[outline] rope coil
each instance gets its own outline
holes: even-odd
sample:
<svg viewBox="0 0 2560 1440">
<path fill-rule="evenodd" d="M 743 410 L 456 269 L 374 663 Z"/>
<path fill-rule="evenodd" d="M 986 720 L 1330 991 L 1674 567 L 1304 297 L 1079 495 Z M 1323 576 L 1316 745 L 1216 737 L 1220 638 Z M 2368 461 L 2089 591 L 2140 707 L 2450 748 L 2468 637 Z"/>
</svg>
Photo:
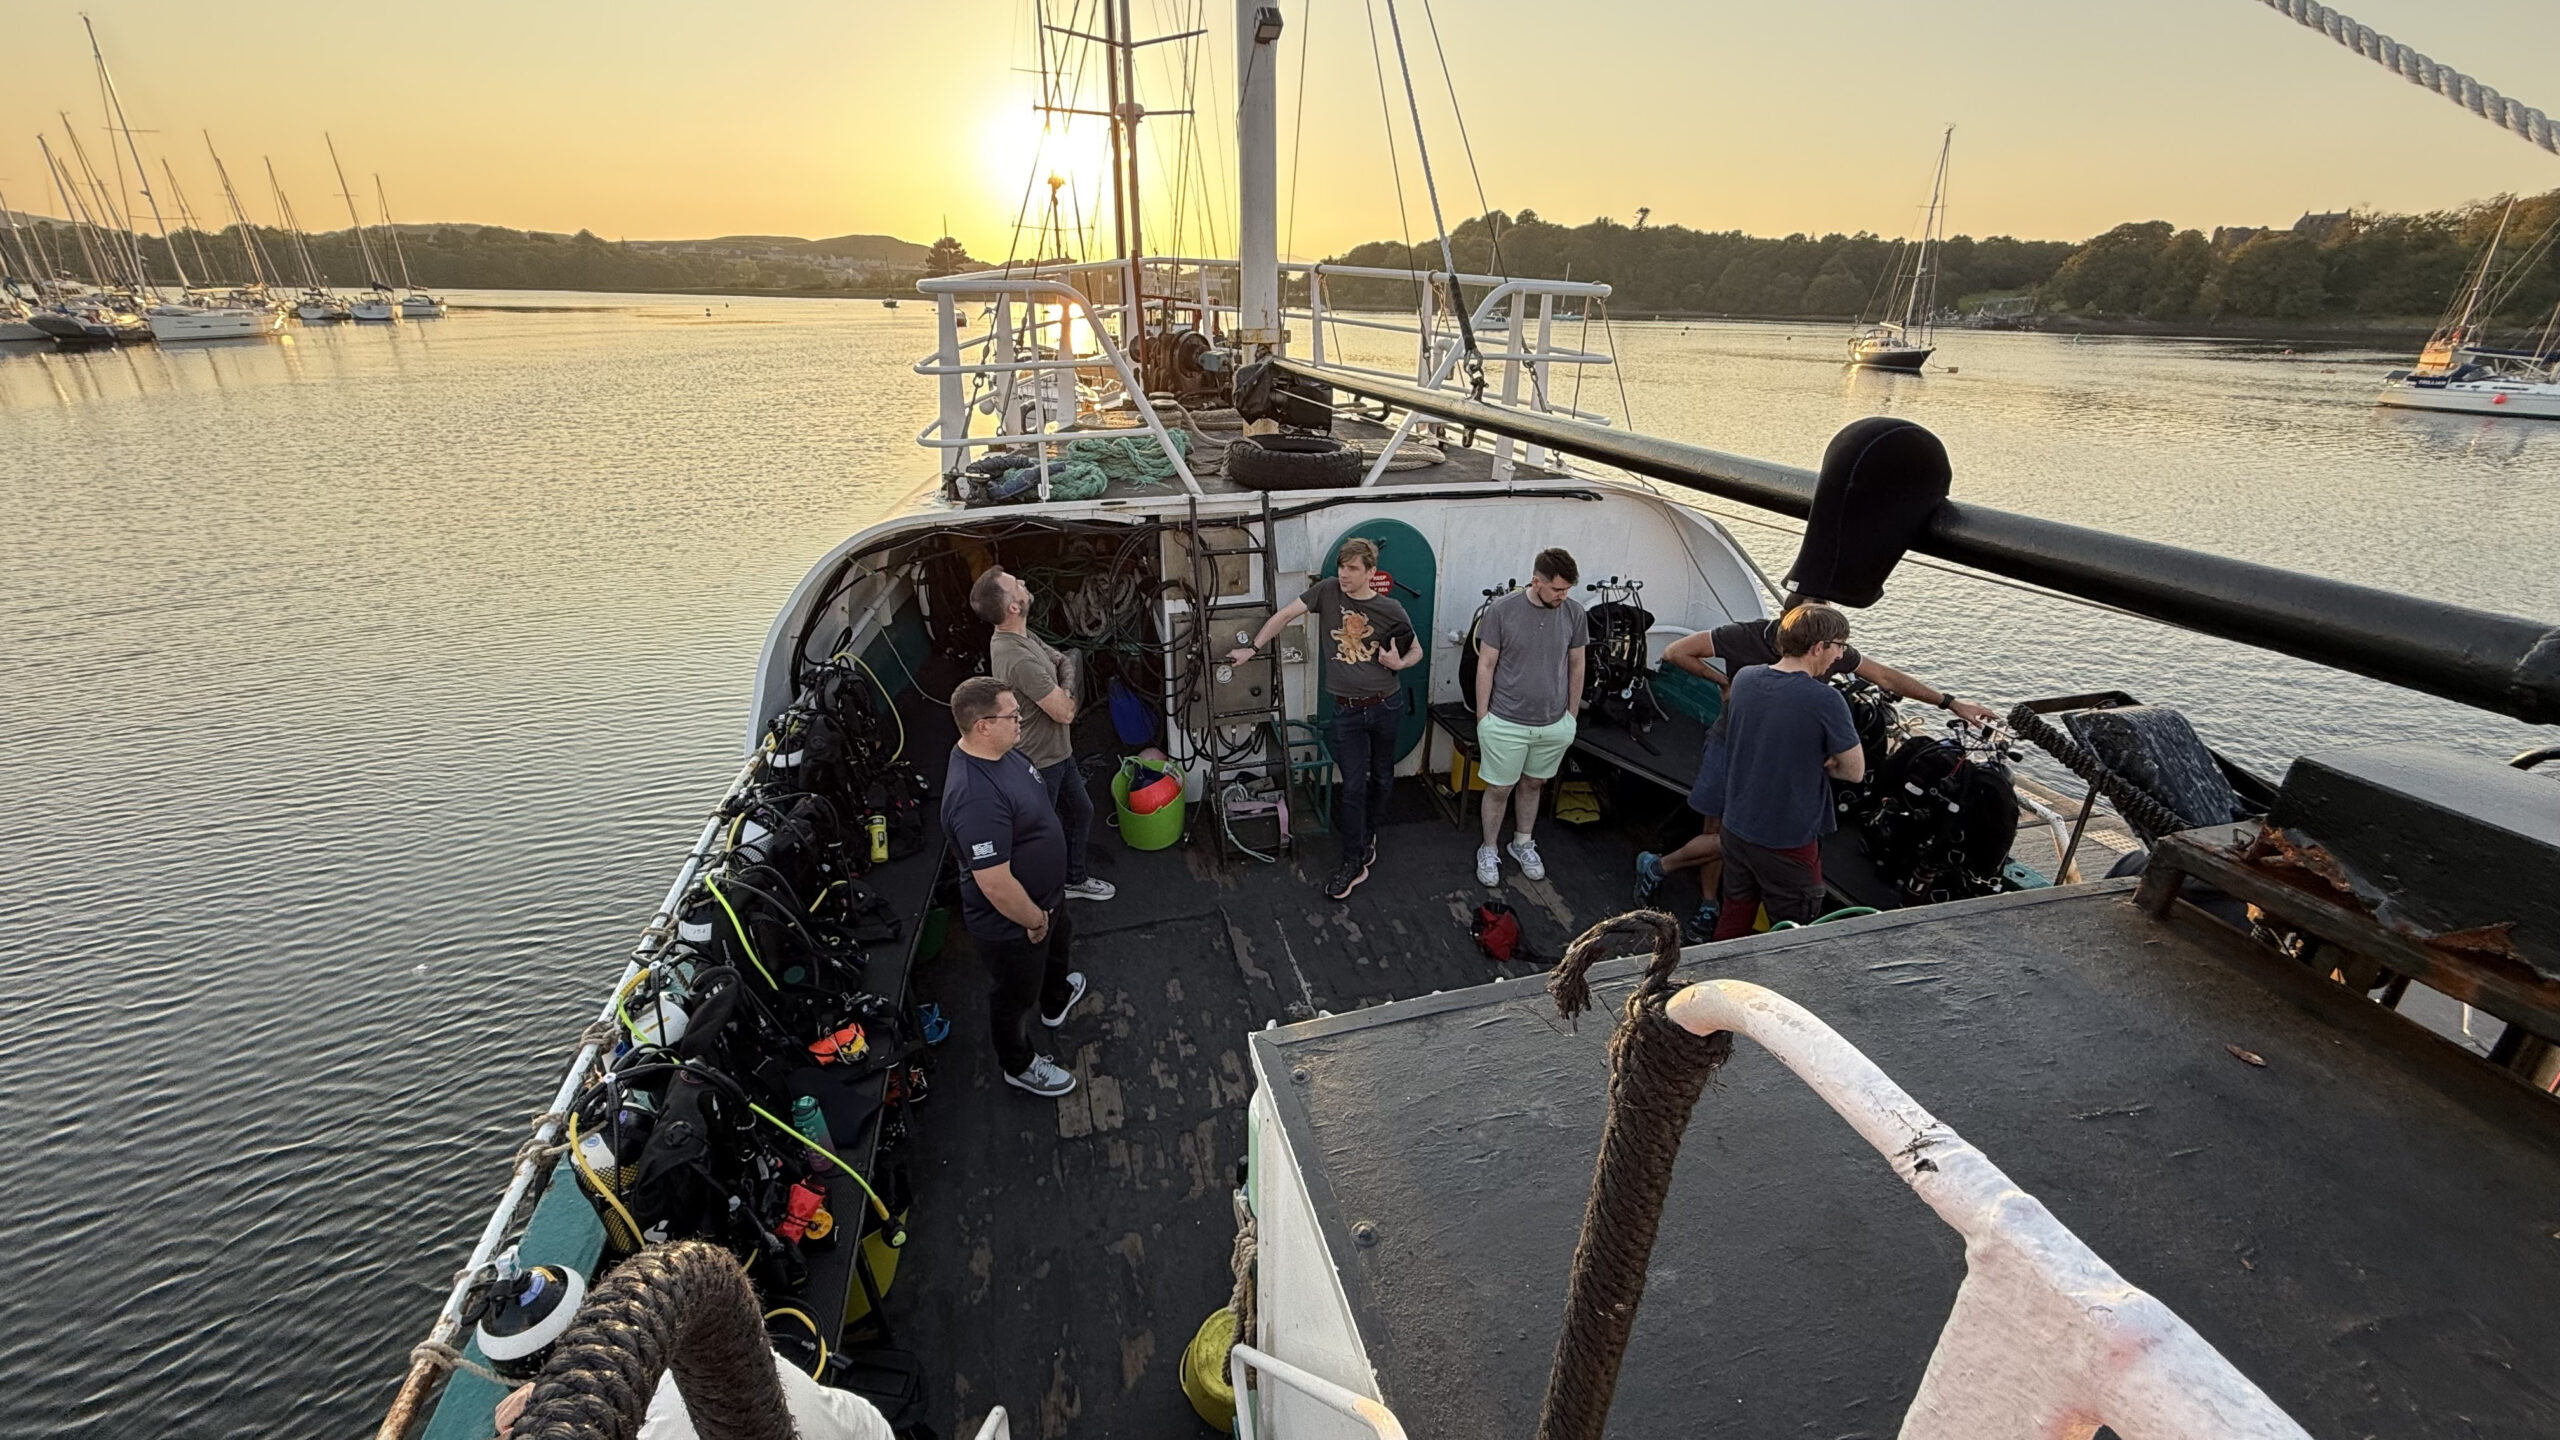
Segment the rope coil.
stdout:
<svg viewBox="0 0 2560 1440">
<path fill-rule="evenodd" d="M 2541 109 L 2527 106 L 2315 0 L 2261 0 L 2266 5 L 2307 28 L 2318 30 L 2339 44 L 2550 152 L 2560 155 L 2560 128 Z"/>
<path fill-rule="evenodd" d="M 792 1440 L 796 1433 L 773 1361 L 757 1297 L 732 1257 L 714 1244 L 690 1241 L 640 1252 L 597 1284 L 537 1378 L 526 1408 L 509 1433 L 517 1440 L 635 1440 L 660 1378 L 671 1368 L 697 1432 L 706 1440 Z"/>
<path fill-rule="evenodd" d="M 1609 1042 L 1611 1071 L 1607 1117 L 1567 1292 L 1565 1314 L 1537 1432 L 1538 1440 L 1600 1440 L 1639 1303 L 1680 1144 L 1696 1101 L 1732 1052 L 1731 1034 L 1693 1035 L 1666 1014 L 1680 953 L 1679 923 L 1661 911 L 1639 911 L 1596 925 L 1574 941 L 1550 977 L 1549 993 L 1568 1022 L 1590 1007 L 1589 965 L 1623 950 L 1621 941 L 1649 940 L 1652 957 Z"/>
</svg>

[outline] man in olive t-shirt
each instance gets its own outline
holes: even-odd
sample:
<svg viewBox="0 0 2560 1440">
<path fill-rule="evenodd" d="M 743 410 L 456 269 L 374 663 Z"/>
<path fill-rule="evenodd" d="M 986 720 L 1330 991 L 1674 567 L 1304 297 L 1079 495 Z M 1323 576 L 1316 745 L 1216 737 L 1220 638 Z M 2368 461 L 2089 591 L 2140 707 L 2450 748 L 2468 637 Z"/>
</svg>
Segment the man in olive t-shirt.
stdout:
<svg viewBox="0 0 2560 1440">
<path fill-rule="evenodd" d="M 1077 713 L 1075 664 L 1031 632 L 1027 622 L 1033 594 L 1021 580 L 997 566 L 986 571 L 971 587 L 970 608 L 994 628 L 990 640 L 990 675 L 1014 691 L 1023 706 L 1023 729 L 1018 748 L 1038 771 L 1056 809 L 1066 837 L 1068 898 L 1099 901 L 1112 898 L 1117 889 L 1087 872 L 1090 835 L 1095 808 L 1084 776 L 1073 752 L 1071 725 Z"/>
</svg>

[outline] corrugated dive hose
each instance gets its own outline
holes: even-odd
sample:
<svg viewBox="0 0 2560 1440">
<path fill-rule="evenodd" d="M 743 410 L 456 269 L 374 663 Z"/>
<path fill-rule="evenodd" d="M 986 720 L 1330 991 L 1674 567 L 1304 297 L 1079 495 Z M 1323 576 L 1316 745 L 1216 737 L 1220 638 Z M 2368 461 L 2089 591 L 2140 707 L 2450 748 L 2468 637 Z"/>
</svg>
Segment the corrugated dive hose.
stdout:
<svg viewBox="0 0 2560 1440">
<path fill-rule="evenodd" d="M 2153 795 L 2106 766 L 2096 755 L 2027 705 L 2020 704 L 2006 717 L 2010 729 L 2053 755 L 2085 781 L 2115 804 L 2120 813 L 2150 841 L 2193 825 Z"/>
<path fill-rule="evenodd" d="M 513 1440 L 631 1440 L 639 1434 L 652 1394 L 670 1368 L 702 1440 L 792 1440 L 796 1436 L 753 1290 L 729 1252 L 707 1242 L 689 1241 L 642 1251 L 622 1264 L 596 1286 L 537 1378 L 527 1407 L 510 1431 Z"/>
</svg>

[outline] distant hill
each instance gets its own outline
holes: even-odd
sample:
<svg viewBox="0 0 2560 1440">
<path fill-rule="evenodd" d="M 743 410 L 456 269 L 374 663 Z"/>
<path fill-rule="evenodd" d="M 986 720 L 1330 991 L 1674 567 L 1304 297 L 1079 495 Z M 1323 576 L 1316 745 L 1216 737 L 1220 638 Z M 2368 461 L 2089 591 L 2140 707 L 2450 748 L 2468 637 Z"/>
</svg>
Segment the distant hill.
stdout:
<svg viewBox="0 0 2560 1440">
<path fill-rule="evenodd" d="M 805 252 L 843 259 L 891 265 L 922 267 L 931 251 L 929 246 L 885 235 L 850 234 L 804 243 L 801 247 Z"/>
</svg>

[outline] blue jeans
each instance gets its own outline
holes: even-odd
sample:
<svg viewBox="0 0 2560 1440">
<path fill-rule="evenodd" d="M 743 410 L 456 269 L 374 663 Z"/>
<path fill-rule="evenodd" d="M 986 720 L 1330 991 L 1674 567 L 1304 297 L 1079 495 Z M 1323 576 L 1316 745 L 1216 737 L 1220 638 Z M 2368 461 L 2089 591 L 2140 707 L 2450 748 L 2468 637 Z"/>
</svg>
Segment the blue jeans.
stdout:
<svg viewBox="0 0 2560 1440">
<path fill-rule="evenodd" d="M 1399 751 L 1398 738 L 1405 707 L 1401 693 L 1382 704 L 1356 709 L 1337 707 L 1331 723 L 1331 746 L 1342 783 L 1338 828 L 1347 860 L 1365 854 L 1388 810 Z"/>
<path fill-rule="evenodd" d="M 1075 756 L 1038 771 L 1064 829 L 1067 849 L 1066 884 L 1077 885 L 1088 879 L 1087 852 L 1095 807 Z"/>
</svg>

